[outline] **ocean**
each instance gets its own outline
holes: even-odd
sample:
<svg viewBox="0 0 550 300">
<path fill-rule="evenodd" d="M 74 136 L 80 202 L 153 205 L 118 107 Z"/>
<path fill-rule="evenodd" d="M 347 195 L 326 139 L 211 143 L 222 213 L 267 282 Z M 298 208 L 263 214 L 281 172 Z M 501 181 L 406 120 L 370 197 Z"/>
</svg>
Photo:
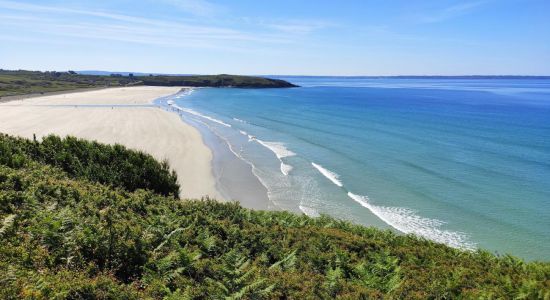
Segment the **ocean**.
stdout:
<svg viewBox="0 0 550 300">
<path fill-rule="evenodd" d="M 324 214 L 362 224 L 414 234 L 458 248 L 469 249 L 481 248 L 501 254 L 509 253 L 529 260 L 550 260 L 550 79 L 491 79 L 395 78 L 281 77 L 302 87 L 287 89 L 262 89 L 200 88 L 163 99 L 159 102 L 179 112 L 184 120 L 199 128 L 214 151 L 241 162 L 241 171 L 232 173 L 219 157 L 213 171 L 219 180 L 219 189 L 229 199 L 254 201 L 246 198 L 247 187 L 231 191 L 229 180 L 237 178 L 253 178 L 240 184 L 256 181 L 255 194 L 267 193 L 268 204 L 261 208 L 287 210 L 312 216 Z"/>
</svg>

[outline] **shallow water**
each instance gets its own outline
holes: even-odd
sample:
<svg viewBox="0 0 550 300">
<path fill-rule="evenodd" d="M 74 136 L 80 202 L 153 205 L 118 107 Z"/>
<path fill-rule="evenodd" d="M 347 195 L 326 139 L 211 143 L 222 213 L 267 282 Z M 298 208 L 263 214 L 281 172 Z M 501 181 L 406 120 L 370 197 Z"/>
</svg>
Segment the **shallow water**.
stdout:
<svg viewBox="0 0 550 300">
<path fill-rule="evenodd" d="M 550 81 L 537 79 L 398 79 L 294 77 L 287 79 L 304 87 L 289 89 L 198 89 L 189 95 L 173 99 L 188 119 L 203 122 L 214 135 L 227 142 L 233 154 L 244 162 L 267 190 L 272 207 L 315 215 L 322 213 L 364 224 L 413 233 L 456 247 L 467 248 L 479 247 L 532 259 L 549 259 L 550 247 Z"/>
</svg>

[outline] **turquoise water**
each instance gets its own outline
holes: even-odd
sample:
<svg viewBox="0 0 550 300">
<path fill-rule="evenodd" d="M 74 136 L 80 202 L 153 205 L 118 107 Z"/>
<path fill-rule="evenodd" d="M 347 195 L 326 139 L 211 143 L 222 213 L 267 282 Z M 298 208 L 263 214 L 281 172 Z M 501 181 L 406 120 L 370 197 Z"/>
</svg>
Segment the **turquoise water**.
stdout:
<svg viewBox="0 0 550 300">
<path fill-rule="evenodd" d="M 509 253 L 529 259 L 550 260 L 550 81 L 541 79 L 414 79 L 330 78 L 293 77 L 288 80 L 304 87 L 289 89 L 197 89 L 191 94 L 174 99 L 185 118 L 201 124 L 225 142 L 233 153 L 251 166 L 255 175 L 266 188 L 273 207 L 315 216 L 322 213 L 364 224 L 416 234 L 456 247 L 473 249 L 479 247 L 500 253 Z"/>
</svg>

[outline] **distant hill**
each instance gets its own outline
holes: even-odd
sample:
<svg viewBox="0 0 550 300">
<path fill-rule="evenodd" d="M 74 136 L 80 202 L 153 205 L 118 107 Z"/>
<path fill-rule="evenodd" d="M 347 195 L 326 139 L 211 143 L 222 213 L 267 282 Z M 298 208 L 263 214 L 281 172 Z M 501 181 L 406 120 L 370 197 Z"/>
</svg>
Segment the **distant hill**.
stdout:
<svg viewBox="0 0 550 300">
<path fill-rule="evenodd" d="M 225 87 L 248 88 L 281 88 L 296 87 L 296 85 L 280 79 L 274 79 L 259 77 L 221 74 L 223 75 L 202 75 L 180 76 L 141 76 L 137 77 L 144 85 L 157 86 L 189 86 L 200 87 L 204 86 L 209 87 Z"/>
<path fill-rule="evenodd" d="M 80 75 L 75 72 L 58 72 L 54 71 L 50 72 L 31 71 L 21 70 L 14 71 L 8 70 L 0 70 L 0 97 L 30 94 L 39 94 L 62 91 L 91 88 L 114 86 L 125 86 L 135 84 L 134 80 L 128 77 L 95 76 L 93 75 Z"/>
<path fill-rule="evenodd" d="M 17 70 L 0 70 L 0 97 L 30 94 L 39 94 L 88 88 L 112 87 L 123 86 L 143 85 L 166 86 L 223 87 L 250 88 L 281 88 L 294 87 L 296 86 L 284 80 L 250 76 L 226 75 L 200 75 L 158 76 L 151 74 L 144 75 L 131 73 L 125 74 L 93 75 L 79 74 L 75 71 L 61 72 L 54 71 L 48 72 Z M 89 72 L 103 72 L 101 71 L 86 71 Z"/>
<path fill-rule="evenodd" d="M 92 70 L 83 70 L 81 71 L 76 71 L 77 74 L 84 75 L 108 76 L 112 74 L 120 75 L 125 76 L 129 76 L 129 74 L 132 74 L 136 76 L 147 76 L 151 74 L 156 75 L 164 75 L 166 74 L 150 73 L 129 72 L 110 71 Z"/>
<path fill-rule="evenodd" d="M 92 75 L 109 76 L 113 75 L 128 76 L 133 76 L 142 81 L 144 85 L 150 85 L 154 86 L 159 85 L 164 86 L 168 85 L 173 86 L 190 86 L 229 87 L 250 88 L 295 87 L 297 86 L 281 79 L 275 79 L 269 76 L 253 76 L 231 75 L 224 74 L 216 75 L 181 74 L 144 73 L 120 72 L 96 71 L 77 71 L 78 74 L 87 75 Z"/>
<path fill-rule="evenodd" d="M 95 75 L 108 76 L 114 74 L 125 76 L 130 76 L 128 75 L 133 74 L 135 76 L 163 75 L 166 76 L 183 76 L 198 75 L 196 74 L 178 74 L 156 73 L 147 73 L 141 72 L 113 71 L 91 70 L 82 70 L 80 71 L 76 71 L 77 74 L 86 75 Z"/>
</svg>

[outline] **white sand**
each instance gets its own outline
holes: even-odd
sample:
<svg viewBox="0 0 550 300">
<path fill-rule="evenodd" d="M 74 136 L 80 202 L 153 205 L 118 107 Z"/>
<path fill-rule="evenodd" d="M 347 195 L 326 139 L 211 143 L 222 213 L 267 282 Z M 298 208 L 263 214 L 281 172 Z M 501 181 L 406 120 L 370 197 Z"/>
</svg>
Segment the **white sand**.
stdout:
<svg viewBox="0 0 550 300">
<path fill-rule="evenodd" d="M 118 143 L 133 149 L 141 150 L 150 154 L 159 160 L 167 159 L 170 165 L 177 173 L 181 187 L 181 197 L 186 198 L 198 198 L 206 195 L 222 199 L 216 188 L 211 166 L 212 154 L 209 148 L 204 145 L 200 133 L 193 127 L 182 122 L 177 115 L 155 107 L 89 107 L 45 106 L 41 105 L 73 105 L 88 104 L 108 105 L 119 104 L 126 105 L 151 103 L 156 98 L 175 93 L 181 89 L 180 87 L 152 87 L 140 86 L 138 87 L 112 88 L 100 90 L 39 97 L 8 102 L 0 104 L 0 132 L 31 138 L 35 133 L 38 138 L 48 134 L 71 135 L 110 144 Z"/>
<path fill-rule="evenodd" d="M 60 105 L 83 104 L 110 105 L 113 104 L 149 104 L 155 99 L 159 97 L 175 93 L 181 89 L 181 87 L 164 87 L 142 86 L 134 87 L 110 88 L 81 92 L 69 92 L 65 94 L 59 94 L 47 96 L 29 98 L 21 100 L 10 101 L 9 105 L 32 104 Z"/>
</svg>

